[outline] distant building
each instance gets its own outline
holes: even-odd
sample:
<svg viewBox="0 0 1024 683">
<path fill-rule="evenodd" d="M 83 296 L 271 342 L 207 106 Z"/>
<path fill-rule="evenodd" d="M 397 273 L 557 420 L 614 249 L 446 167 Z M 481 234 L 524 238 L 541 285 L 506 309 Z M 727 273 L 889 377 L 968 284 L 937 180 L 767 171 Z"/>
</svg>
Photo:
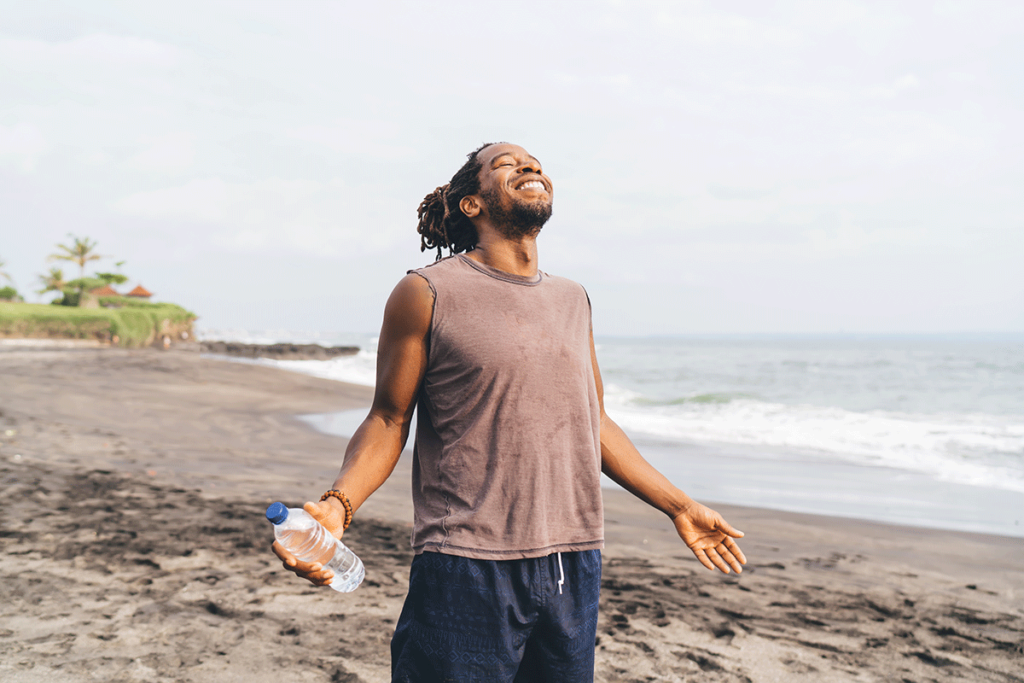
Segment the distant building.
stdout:
<svg viewBox="0 0 1024 683">
<path fill-rule="evenodd" d="M 108 297 L 119 296 L 121 295 L 117 292 L 108 284 L 100 288 L 90 290 L 90 294 L 96 297 Z"/>
<path fill-rule="evenodd" d="M 149 299 L 153 294 L 140 285 L 137 285 L 132 291 L 128 292 L 125 296 L 126 296 L 144 299 Z"/>
</svg>

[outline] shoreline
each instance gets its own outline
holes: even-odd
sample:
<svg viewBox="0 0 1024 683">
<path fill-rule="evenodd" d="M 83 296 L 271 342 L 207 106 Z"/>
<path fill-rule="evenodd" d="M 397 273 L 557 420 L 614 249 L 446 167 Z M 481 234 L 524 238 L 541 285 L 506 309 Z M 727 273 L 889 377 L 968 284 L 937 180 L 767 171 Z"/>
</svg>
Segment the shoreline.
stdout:
<svg viewBox="0 0 1024 683">
<path fill-rule="evenodd" d="M 634 441 L 648 461 L 674 482 L 687 481 L 682 487 L 695 499 L 719 505 L 856 520 L 921 529 L 941 530 L 1023 538 L 1024 494 L 1003 490 L 936 480 L 924 474 L 884 466 L 819 461 L 796 454 L 769 460 L 751 456 L 759 449 L 731 444 L 689 442 L 670 446 L 642 434 Z M 751 497 L 766 500 L 770 493 L 780 498 L 800 491 L 786 491 L 779 486 L 789 476 L 804 482 L 804 490 L 825 487 L 838 480 L 845 483 L 842 499 L 855 497 L 860 508 L 847 514 L 837 491 L 831 497 L 822 496 L 817 500 L 799 499 L 801 503 L 788 506 L 748 502 Z M 300 415 L 300 419 L 326 434 L 348 439 L 365 416 L 365 408 L 341 412 Z M 893 481 L 899 481 L 901 490 L 917 492 L 899 499 L 884 494 Z M 603 476 L 602 490 L 622 491 L 620 487 Z M 934 500 L 951 501 L 940 507 Z"/>
<path fill-rule="evenodd" d="M 34 511 L 4 519 L 0 570 L 12 601 L 0 608 L 0 678 L 16 683 L 56 676 L 68 681 L 105 680 L 274 681 L 285 671 L 302 681 L 387 681 L 387 642 L 404 598 L 409 557 L 409 458 L 403 457 L 393 477 L 362 507 L 347 538 L 367 565 L 367 581 L 348 598 L 304 585 L 283 571 L 267 548 L 273 535 L 260 515 L 270 498 L 297 505 L 323 489 L 339 467 L 345 440 L 318 432 L 295 416 L 366 406 L 373 390 L 260 365 L 207 359 L 190 352 L 105 349 L 0 350 L 0 502 L 5 510 Z M 714 506 L 748 535 L 741 544 L 751 563 L 741 577 L 704 571 L 675 537 L 669 521 L 623 492 L 605 490 L 606 550 L 597 659 L 597 681 L 748 681 L 1019 680 L 1016 665 L 1024 651 L 1024 545 L 1014 537 L 938 531 L 754 508 Z"/>
<path fill-rule="evenodd" d="M 947 438 L 963 445 L 972 438 L 997 438 L 979 426 L 976 433 L 956 421 L 946 424 L 940 416 L 908 413 L 903 423 L 899 415 L 889 415 L 891 435 L 874 433 L 886 426 L 869 413 L 845 413 L 840 409 L 839 431 L 860 444 L 849 432 L 849 417 L 859 415 L 870 422 L 862 427 L 897 450 L 891 458 L 883 453 L 868 454 L 806 445 L 807 438 L 798 438 L 792 443 L 777 442 L 778 434 L 768 429 L 761 440 L 750 439 L 750 427 L 735 425 L 744 438 L 721 440 L 666 436 L 666 415 L 631 413 L 617 401 L 613 390 L 609 412 L 623 426 L 649 462 L 699 500 L 927 528 L 984 533 L 1024 538 L 1024 488 L 1012 472 L 1005 476 L 969 459 L 958 464 L 955 459 L 914 461 L 912 447 L 903 448 L 898 440 L 901 429 L 911 429 L 910 440 Z M 373 373 L 366 368 L 367 357 L 360 353 L 359 361 L 334 363 L 264 361 L 277 367 L 334 380 L 373 385 Z M 335 414 L 300 416 L 323 431 L 348 438 L 364 416 L 362 409 Z M 655 419 L 653 431 L 645 431 L 644 419 Z M 820 432 L 823 426 L 811 419 L 810 432 Z M 922 424 L 931 424 L 929 434 L 921 434 Z M 1004 436 L 1012 441 L 1013 427 Z M 616 488 L 605 479 L 603 487 Z M 693 421 L 693 414 L 679 419 Z M 808 417 L 801 413 L 791 419 Z"/>
<path fill-rule="evenodd" d="M 203 340 L 198 344 L 202 353 L 214 355 L 252 359 L 295 360 L 325 360 L 356 355 L 360 349 L 356 346 L 327 346 L 311 343 L 281 343 L 259 344 L 212 340 Z"/>
</svg>

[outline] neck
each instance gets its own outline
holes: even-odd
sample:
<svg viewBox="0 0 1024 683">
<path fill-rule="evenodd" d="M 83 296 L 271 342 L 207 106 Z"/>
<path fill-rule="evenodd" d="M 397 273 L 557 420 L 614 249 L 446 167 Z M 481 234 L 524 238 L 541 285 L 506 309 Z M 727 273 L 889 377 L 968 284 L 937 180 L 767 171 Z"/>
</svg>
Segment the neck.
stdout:
<svg viewBox="0 0 1024 683">
<path fill-rule="evenodd" d="M 530 277 L 536 276 L 538 271 L 538 254 L 535 235 L 514 239 L 510 239 L 499 234 L 494 231 L 478 230 L 479 239 L 475 248 L 466 254 L 467 257 L 501 271 L 519 276 Z"/>
</svg>

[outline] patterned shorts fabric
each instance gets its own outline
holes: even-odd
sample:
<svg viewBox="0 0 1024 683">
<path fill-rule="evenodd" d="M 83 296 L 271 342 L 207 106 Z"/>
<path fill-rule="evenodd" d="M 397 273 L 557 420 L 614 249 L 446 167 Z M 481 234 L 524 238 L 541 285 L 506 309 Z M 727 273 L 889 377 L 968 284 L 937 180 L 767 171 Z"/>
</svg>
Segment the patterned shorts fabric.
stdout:
<svg viewBox="0 0 1024 683">
<path fill-rule="evenodd" d="M 601 571 L 601 551 L 592 550 L 520 560 L 479 560 L 426 551 L 415 557 L 411 567 L 409 592 L 391 644 L 393 683 L 592 683 Z M 559 578 L 565 577 L 559 593 Z"/>
</svg>

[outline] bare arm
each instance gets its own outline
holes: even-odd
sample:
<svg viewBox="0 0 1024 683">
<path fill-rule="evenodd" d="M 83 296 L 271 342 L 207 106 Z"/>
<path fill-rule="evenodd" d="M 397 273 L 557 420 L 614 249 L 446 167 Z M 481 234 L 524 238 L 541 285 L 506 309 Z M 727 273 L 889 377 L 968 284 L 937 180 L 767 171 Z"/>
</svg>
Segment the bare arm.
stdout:
<svg viewBox="0 0 1024 683">
<path fill-rule="evenodd" d="M 406 442 L 417 396 L 426 368 L 428 339 L 433 307 L 433 293 L 425 280 L 417 275 L 408 275 L 397 284 L 385 308 L 384 319 L 378 345 L 376 388 L 372 405 L 368 415 L 348 443 L 342 467 L 332 487 L 345 493 L 354 509 L 358 509 L 373 492 L 382 485 L 394 470 Z M 336 498 L 330 498 L 323 502 L 307 502 L 304 508 L 339 539 L 343 533 L 344 508 Z M 334 575 L 317 564 L 300 562 L 275 541 L 273 548 L 288 569 L 318 585 L 329 584 Z"/>
<path fill-rule="evenodd" d="M 333 487 L 344 492 L 355 510 L 365 501 L 390 475 L 396 465 L 407 440 L 417 395 L 424 376 L 427 360 L 427 343 L 433 308 L 433 293 L 425 280 L 417 275 L 407 275 L 395 288 L 386 306 L 378 347 L 376 389 L 370 412 L 349 442 L 341 470 Z"/>
<path fill-rule="evenodd" d="M 705 567 L 729 573 L 730 568 L 740 574 L 746 558 L 733 539 L 742 537 L 743 533 L 733 528 L 716 512 L 694 501 L 645 460 L 623 431 L 605 412 L 603 400 L 603 385 L 596 356 L 596 349 L 591 335 L 591 352 L 593 369 L 601 409 L 600 438 L 603 472 L 622 487 L 653 507 L 663 512 L 671 518 L 681 538 Z"/>
</svg>

